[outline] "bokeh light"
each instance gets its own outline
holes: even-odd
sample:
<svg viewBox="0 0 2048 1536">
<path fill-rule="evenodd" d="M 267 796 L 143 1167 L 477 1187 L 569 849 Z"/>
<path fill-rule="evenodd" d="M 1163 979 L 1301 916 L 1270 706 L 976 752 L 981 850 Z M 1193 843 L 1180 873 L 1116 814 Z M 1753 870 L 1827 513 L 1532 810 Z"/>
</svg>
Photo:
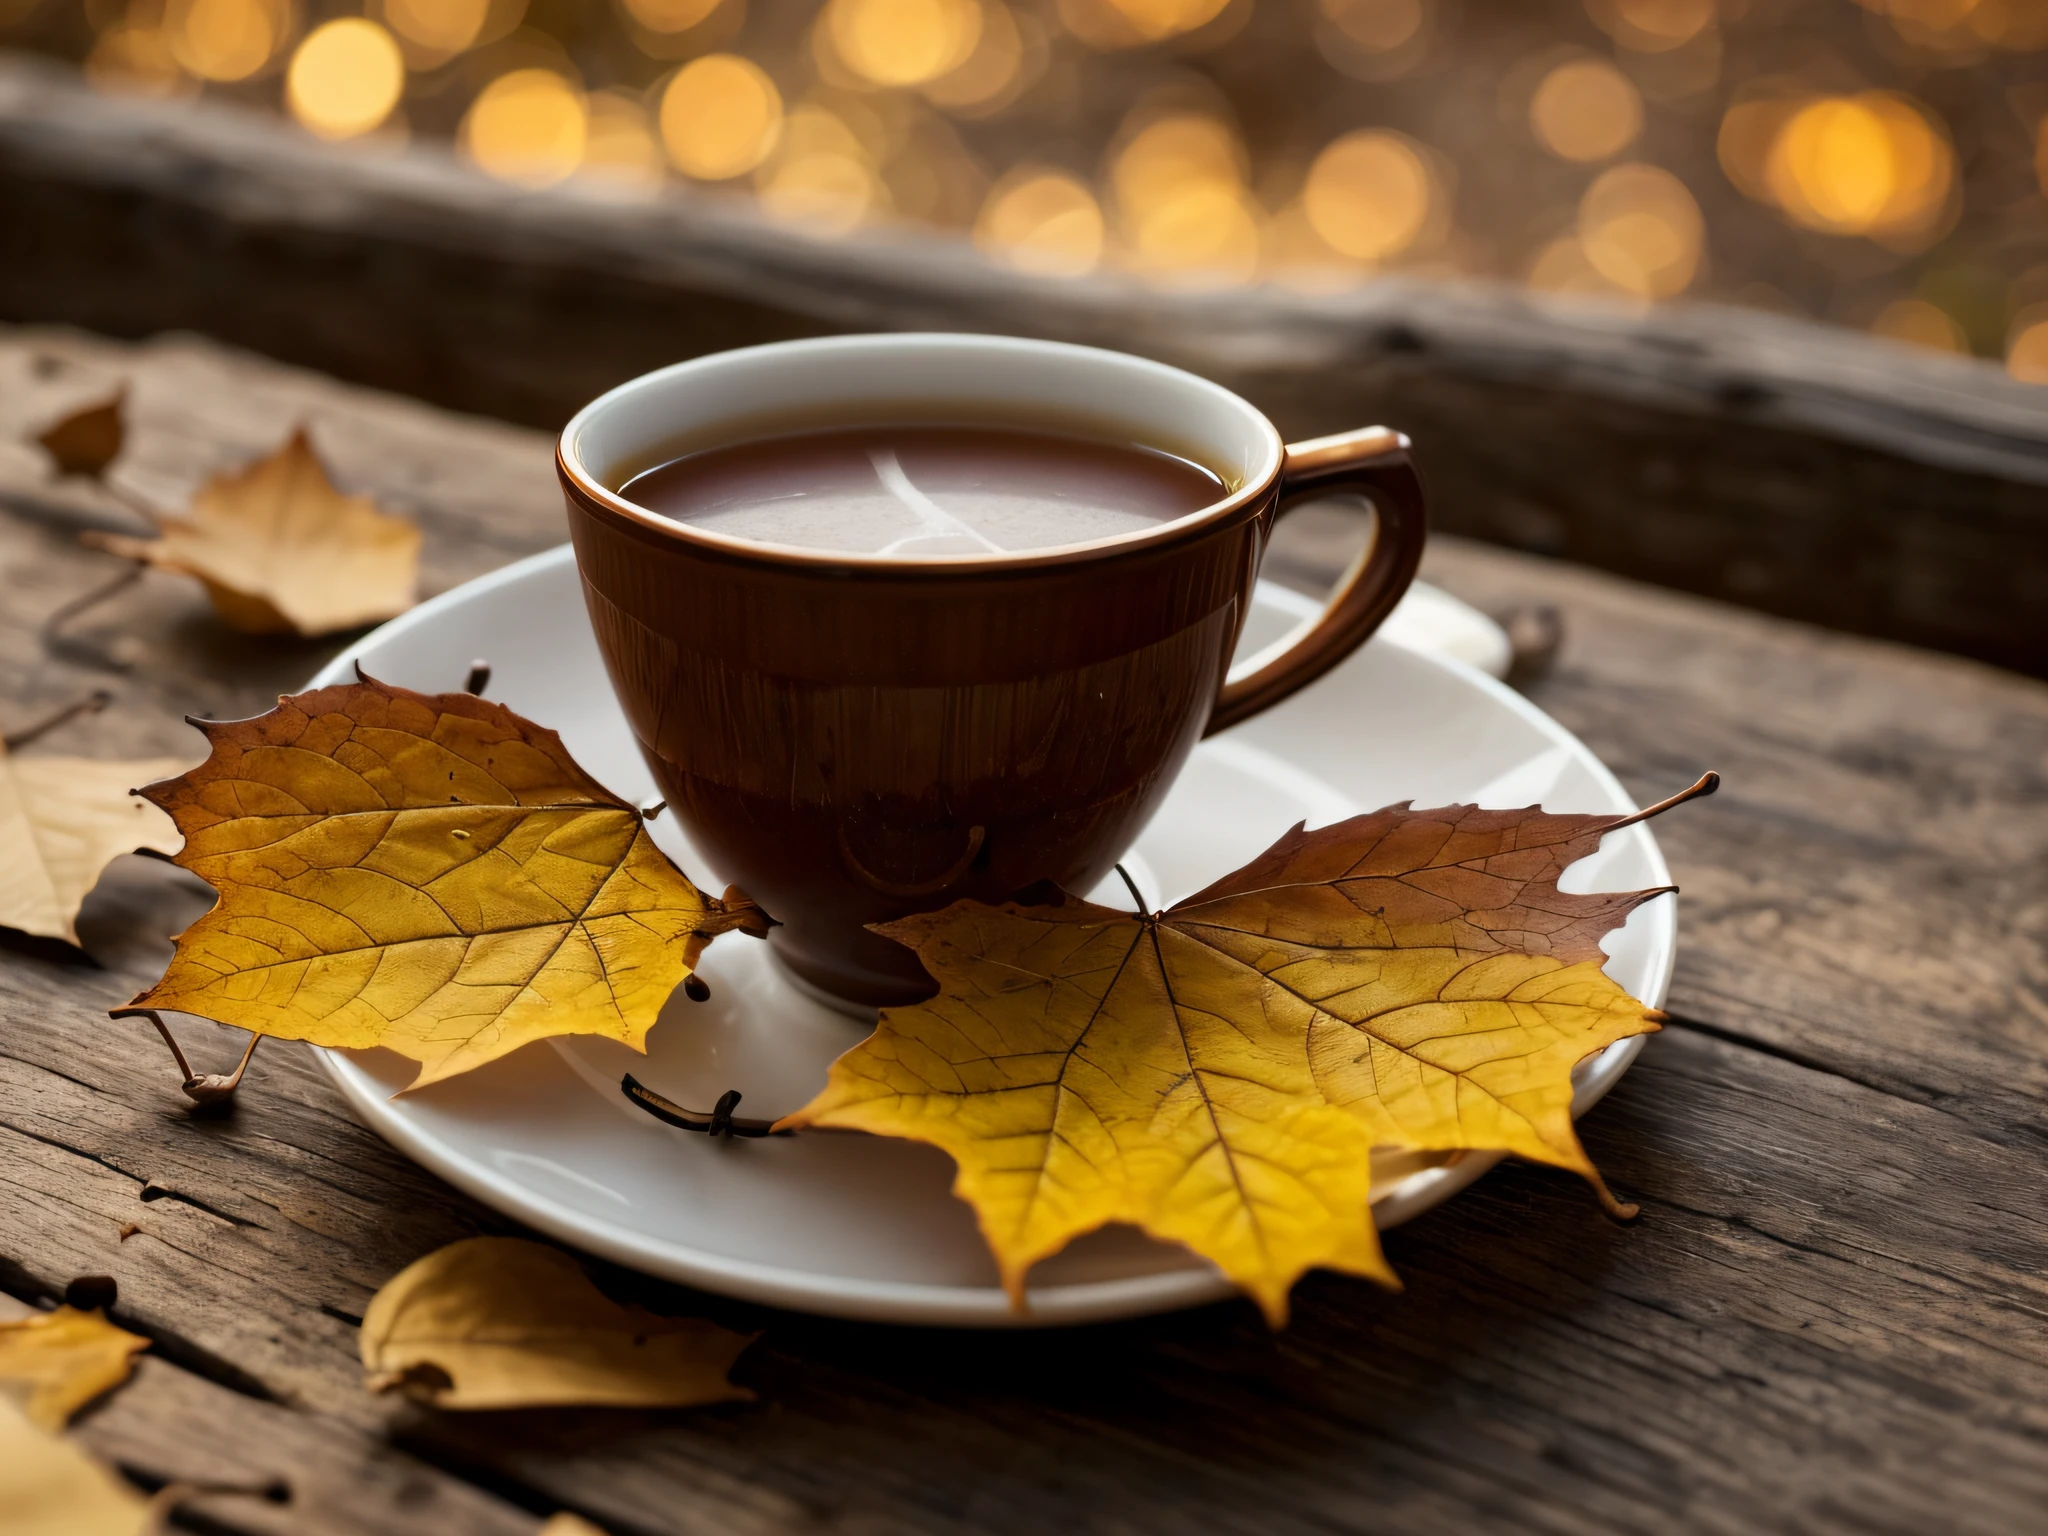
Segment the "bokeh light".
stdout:
<svg viewBox="0 0 2048 1536">
<path fill-rule="evenodd" d="M 1626 164 L 1607 171 L 1590 186 L 1579 204 L 1578 240 L 1592 268 L 1621 290 L 1642 298 L 1669 298 L 1687 289 L 1697 276 L 1704 253 L 1705 225 L 1698 204 L 1681 181 L 1665 169 L 1645 164 Z"/>
<path fill-rule="evenodd" d="M 288 108 L 301 125 L 322 138 L 343 139 L 365 134 L 385 123 L 398 103 L 405 83 L 405 64 L 397 43 L 385 28 L 365 18 L 353 17 L 326 22 L 307 36 L 295 52 L 287 72 L 286 97 Z"/>
<path fill-rule="evenodd" d="M 173 58 L 186 71 L 205 80 L 227 83 L 247 79 L 268 65 L 287 39 L 291 19 L 285 0 L 172 0 L 165 13 L 163 35 Z"/>
<path fill-rule="evenodd" d="M 1935 231 L 1948 202 L 1954 176 L 1954 157 L 1946 135 L 1920 106 L 1903 97 L 1882 91 L 1812 99 L 1799 106 L 1775 133 L 1761 174 L 1771 200 L 1796 223 L 1824 232 L 1847 235 L 1904 236 Z"/>
<path fill-rule="evenodd" d="M 1875 316 L 1869 328 L 1873 334 L 1930 349 L 1967 355 L 1970 348 L 1960 325 L 1943 309 L 1924 299 L 1908 297 L 1892 301 Z"/>
<path fill-rule="evenodd" d="M 178 64 L 161 27 L 144 24 L 117 23 L 100 34 L 83 64 L 86 79 L 97 89 L 111 93 L 156 97 L 183 95 L 193 84 Z"/>
<path fill-rule="evenodd" d="M 974 52 L 983 28 L 982 8 L 976 0 L 829 0 L 822 21 L 838 58 L 859 76 L 879 86 L 915 86 L 945 75 L 967 61 Z"/>
<path fill-rule="evenodd" d="M 1941 53 L 1979 53 L 1989 47 L 2023 52 L 2048 46 L 2048 7 L 2035 0 L 1860 0 L 1865 8 L 1887 16 L 1900 37 L 1914 47 Z"/>
<path fill-rule="evenodd" d="M 1106 50 L 1128 48 L 1152 44 L 1205 27 L 1225 10 L 1230 0 L 1057 0 L 1058 15 L 1066 30 L 1089 47 Z"/>
<path fill-rule="evenodd" d="M 1643 53 L 1659 53 L 1681 48 L 1699 37 L 1716 22 L 1716 0 L 1587 0 L 1587 9 L 1593 20 L 1625 47 Z"/>
<path fill-rule="evenodd" d="M 592 92 L 586 101 L 588 124 L 581 173 L 623 190 L 651 192 L 663 182 L 665 166 L 662 149 L 644 106 L 628 93 L 612 90 Z"/>
<path fill-rule="evenodd" d="M 1028 38 L 1015 12 L 999 0 L 984 0 L 980 7 L 981 23 L 978 39 L 971 53 L 955 67 L 922 83 L 921 90 L 927 99 L 955 113 L 972 116 L 988 115 L 1011 102 L 1024 82 L 1028 54 L 1043 54 L 1043 36 Z"/>
<path fill-rule="evenodd" d="M 1626 291 L 1599 271 L 1588 258 L 1582 242 L 1577 235 L 1564 235 L 1551 240 L 1538 253 L 1527 272 L 1526 281 L 1529 287 L 1540 292 L 1592 294 L 1613 294 Z"/>
<path fill-rule="evenodd" d="M 1389 130 L 1360 130 L 1336 139 L 1317 156 L 1308 174 L 1301 199 L 1311 227 L 1338 253 L 1363 261 L 1381 262 L 1410 248 L 1427 223 L 1435 194 L 1429 167 L 1410 139 Z"/>
<path fill-rule="evenodd" d="M 1426 20 L 1424 0 L 1317 0 L 1320 11 L 1349 41 L 1364 49 L 1379 53 L 1390 52 L 1408 43 L 1418 35 Z"/>
<path fill-rule="evenodd" d="M 775 220 L 834 236 L 889 222 L 970 240 L 991 262 L 1050 277 L 1115 269 L 1178 288 L 1261 282 L 1338 292 L 1393 264 L 1414 275 L 1519 280 L 1540 291 L 1656 299 L 1693 294 L 1844 323 L 1916 345 L 1994 353 L 2005 318 L 2047 297 L 2048 241 L 2047 0 L 1544 0 L 1289 0 L 1120 0 L 656 0 L 306 0 L 0 0 L 11 42 L 81 57 L 95 87 L 161 96 L 218 93 L 249 107 L 268 103 L 327 138 L 446 136 L 492 173 L 537 185 L 573 175 L 638 196 L 675 196 L 681 180 L 722 184 Z"/>
<path fill-rule="evenodd" d="M 1260 245 L 1258 219 L 1244 186 L 1246 155 L 1233 129 L 1215 117 L 1193 111 L 1162 114 L 1131 133 L 1114 157 L 1111 173 L 1124 252 L 1131 267 L 1160 281 L 1179 286 L 1223 286 L 1249 281 L 1257 269 Z"/>
<path fill-rule="evenodd" d="M 1552 153 L 1571 161 L 1592 162 L 1610 158 L 1634 144 L 1643 129 L 1644 109 L 1641 93 L 1619 69 L 1604 60 L 1587 58 L 1568 61 L 1548 71 L 1531 97 L 1530 124 L 1537 137 Z"/>
<path fill-rule="evenodd" d="M 688 31 L 702 24 L 718 9 L 721 0 L 620 0 L 631 18 L 651 32 L 665 35 Z"/>
<path fill-rule="evenodd" d="M 773 160 L 757 172 L 756 185 L 762 208 L 771 218 L 824 236 L 842 235 L 860 225 L 882 200 L 882 189 L 867 146 L 840 115 L 820 105 L 803 102 L 788 113 Z"/>
<path fill-rule="evenodd" d="M 462 121 L 459 138 L 463 151 L 484 170 L 502 179 L 538 187 L 560 181 L 574 173 L 582 163 L 588 139 L 588 109 L 582 92 L 561 74 L 548 68 L 533 67 L 511 70 L 488 83 Z"/>
<path fill-rule="evenodd" d="M 2048 304 L 2034 304 L 2023 309 L 2015 318 L 2008 334 L 2006 357 L 2007 372 L 2014 378 L 2027 383 L 2048 384 Z"/>
<path fill-rule="evenodd" d="M 489 15 L 489 0 L 384 0 L 381 19 L 399 36 L 436 54 L 453 55 L 469 48 L 479 40 Z"/>
<path fill-rule="evenodd" d="M 723 180 L 746 174 L 756 168 L 775 148 L 783 123 L 783 101 L 772 80 L 751 60 L 732 54 L 712 54 L 696 60 L 677 72 L 663 92 L 659 110 L 660 137 L 670 160 L 683 174 L 704 180 Z"/>
<path fill-rule="evenodd" d="M 1016 169 L 991 189 L 975 225 L 974 240 L 983 253 L 1018 270 L 1042 276 L 1073 277 L 1092 271 L 1103 257 L 1105 221 L 1093 193 L 1076 178 L 1056 170 L 1026 166 Z"/>
</svg>

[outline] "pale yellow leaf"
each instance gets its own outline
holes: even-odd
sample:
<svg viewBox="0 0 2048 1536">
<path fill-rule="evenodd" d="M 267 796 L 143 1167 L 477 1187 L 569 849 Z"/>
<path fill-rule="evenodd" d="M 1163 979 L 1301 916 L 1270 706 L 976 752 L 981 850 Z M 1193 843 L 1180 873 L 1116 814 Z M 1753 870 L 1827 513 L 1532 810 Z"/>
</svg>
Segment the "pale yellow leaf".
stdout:
<svg viewBox="0 0 2048 1536">
<path fill-rule="evenodd" d="M 245 632 L 320 635 L 394 617 L 414 604 L 421 534 L 410 522 L 379 510 L 371 498 L 338 493 L 302 429 L 279 451 L 238 470 L 213 477 L 194 495 L 188 516 L 158 514 L 159 536 L 150 540 L 95 532 L 84 536 L 91 545 L 168 570 L 193 575 L 205 584 L 223 621 Z"/>
<path fill-rule="evenodd" d="M 558 1249 L 517 1238 L 473 1238 L 450 1245 L 412 1264 L 377 1292 L 364 1316 L 359 1347 L 368 1383 L 374 1390 L 401 1390 L 444 1409 L 477 1409 L 579 1405 L 673 1407 L 752 1398 L 727 1379 L 729 1368 L 753 1338 L 698 1319 L 664 1317 L 613 1302 L 596 1289 L 575 1259 Z"/>
<path fill-rule="evenodd" d="M 538 1536 L 609 1536 L 602 1528 L 571 1512 L 563 1511 L 555 1514 L 541 1527 Z"/>
<path fill-rule="evenodd" d="M 0 1536 L 140 1536 L 150 1525 L 149 1503 L 75 1445 L 37 1428 L 10 1402 L 0 1398 Z"/>
<path fill-rule="evenodd" d="M 129 1378 L 135 1354 L 148 1348 L 149 1340 L 114 1326 L 100 1310 L 82 1310 L 66 1305 L 49 1312 L 0 1322 L 0 1397 L 13 1401 L 38 1428 L 60 1430 L 79 1408 Z"/>
<path fill-rule="evenodd" d="M 179 759 L 116 761 L 11 755 L 0 744 L 0 925 L 77 944 L 74 922 L 80 906 L 107 864 L 120 854 L 145 849 L 174 854 L 182 840 L 167 814 L 130 790 L 185 767 Z"/>
<path fill-rule="evenodd" d="M 765 936 L 769 921 L 744 896 L 706 897 L 653 846 L 637 808 L 600 787 L 573 762 L 559 738 L 499 705 L 464 694 L 428 696 L 368 681 L 297 695 L 251 721 L 200 722 L 213 750 L 204 765 L 144 792 L 169 813 L 187 840 L 176 861 L 216 887 L 221 902 L 181 937 L 165 977 L 129 1006 L 184 1011 L 254 1031 L 338 1048 L 388 1047 L 422 1064 L 413 1088 L 472 1069 L 537 1039 L 595 1033 L 643 1050 L 646 1031 L 712 936 L 735 928 Z"/>
</svg>

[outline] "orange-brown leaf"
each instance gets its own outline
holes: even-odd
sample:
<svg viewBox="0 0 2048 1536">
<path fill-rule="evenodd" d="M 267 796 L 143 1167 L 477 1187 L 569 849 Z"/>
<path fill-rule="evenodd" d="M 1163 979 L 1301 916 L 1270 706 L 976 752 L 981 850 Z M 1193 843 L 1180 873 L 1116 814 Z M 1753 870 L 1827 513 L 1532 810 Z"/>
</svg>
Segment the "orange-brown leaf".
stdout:
<svg viewBox="0 0 2048 1536">
<path fill-rule="evenodd" d="M 1613 1205 L 1571 1126 L 1572 1068 L 1617 1040 L 1656 1029 L 1658 1017 L 1603 974 L 1599 941 L 1656 891 L 1574 895 L 1558 890 L 1558 876 L 1630 817 L 1398 806 L 1309 833 L 1297 826 L 1251 863 L 1160 915 L 1131 914 L 1072 900 L 1049 907 L 957 905 L 877 928 L 915 949 L 940 990 L 928 1003 L 885 1010 L 874 1035 L 835 1062 L 824 1092 L 784 1124 L 856 1129 L 935 1143 L 959 1164 L 955 1192 L 973 1206 L 1006 1284 L 1021 1305 L 1028 1268 L 1104 1222 L 1125 1221 L 1205 1255 L 1281 1322 L 1293 1281 L 1317 1264 L 1393 1281 L 1379 1252 L 1368 1206 L 1371 1151 L 1501 1150 L 1580 1172 Z"/>
<path fill-rule="evenodd" d="M 55 464 L 60 475 L 78 475 L 100 479 L 122 449 L 125 435 L 124 416 L 126 393 L 125 385 L 108 399 L 72 412 L 43 431 L 36 439 Z"/>
</svg>

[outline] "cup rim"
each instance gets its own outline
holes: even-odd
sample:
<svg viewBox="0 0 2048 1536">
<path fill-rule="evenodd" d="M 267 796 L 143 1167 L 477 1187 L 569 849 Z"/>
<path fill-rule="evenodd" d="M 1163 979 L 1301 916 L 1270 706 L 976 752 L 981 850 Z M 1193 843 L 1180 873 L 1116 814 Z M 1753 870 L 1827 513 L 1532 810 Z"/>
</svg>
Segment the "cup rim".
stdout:
<svg viewBox="0 0 2048 1536">
<path fill-rule="evenodd" d="M 732 559 L 778 566 L 904 576 L 1005 572 L 1071 564 L 1164 548 L 1207 533 L 1262 504 L 1280 476 L 1285 457 L 1285 442 L 1267 417 L 1236 393 L 1184 369 L 1113 349 L 1010 336 L 946 332 L 881 332 L 799 339 L 718 351 L 653 370 L 612 388 L 582 407 L 563 428 L 556 445 L 557 470 L 565 486 L 593 506 L 666 538 Z M 607 488 L 583 462 L 579 438 L 590 425 L 634 395 L 740 357 L 776 354 L 798 359 L 826 352 L 871 349 L 878 345 L 1061 356 L 1080 365 L 1103 357 L 1150 374 L 1171 387 L 1195 389 L 1242 413 L 1262 445 L 1258 462 L 1243 484 L 1219 500 L 1152 527 L 1080 542 L 1000 555 L 980 552 L 917 557 L 826 550 L 750 539 L 699 528 L 652 511 Z"/>
</svg>

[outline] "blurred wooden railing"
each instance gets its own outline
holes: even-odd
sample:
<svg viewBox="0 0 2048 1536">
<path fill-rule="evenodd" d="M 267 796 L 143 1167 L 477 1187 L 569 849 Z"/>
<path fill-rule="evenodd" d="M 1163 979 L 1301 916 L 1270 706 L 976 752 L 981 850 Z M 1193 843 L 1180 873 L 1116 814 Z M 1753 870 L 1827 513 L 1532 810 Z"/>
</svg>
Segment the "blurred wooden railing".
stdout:
<svg viewBox="0 0 2048 1536">
<path fill-rule="evenodd" d="M 1253 398 L 1293 437 L 1385 420 L 1415 437 L 1434 492 L 1437 526 L 1842 629 L 1923 643 L 2048 676 L 2048 390 L 2011 382 L 1999 369 L 1780 316 L 1697 303 L 1638 312 L 1589 300 L 1539 299 L 1505 287 L 1385 280 L 1333 297 L 1261 289 L 1206 294 L 1161 292 L 1117 276 L 1039 281 L 990 266 L 961 244 L 883 231 L 828 243 L 767 224 L 714 195 L 635 201 L 580 183 L 531 192 L 489 180 L 432 146 L 396 152 L 323 145 L 277 119 L 226 105 L 110 100 L 45 62 L 0 55 L 0 318 L 66 322 L 121 336 L 189 328 L 346 378 L 521 422 L 553 426 L 594 393 L 649 367 L 718 348 L 837 329 L 996 329 L 1146 352 L 1217 378 Z"/>
</svg>

